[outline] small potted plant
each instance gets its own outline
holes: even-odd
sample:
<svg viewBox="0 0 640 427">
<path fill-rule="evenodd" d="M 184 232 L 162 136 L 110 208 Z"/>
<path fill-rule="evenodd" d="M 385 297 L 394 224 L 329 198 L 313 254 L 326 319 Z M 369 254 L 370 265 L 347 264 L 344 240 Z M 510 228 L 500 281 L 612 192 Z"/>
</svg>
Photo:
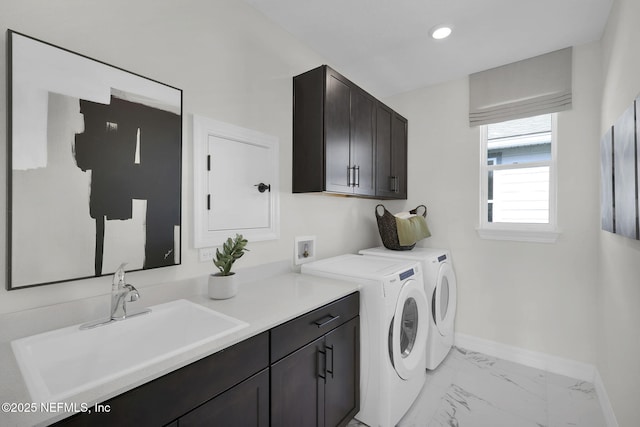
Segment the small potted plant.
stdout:
<svg viewBox="0 0 640 427">
<path fill-rule="evenodd" d="M 248 241 L 240 234 L 236 234 L 235 239 L 229 238 L 222 244 L 222 251 L 218 247 L 213 261 L 214 265 L 218 268 L 219 272 L 209 276 L 208 289 L 209 297 L 215 299 L 226 299 L 235 296 L 237 292 L 237 281 L 234 272 L 231 271 L 232 267 L 236 260 L 240 258 L 244 255 Z"/>
</svg>

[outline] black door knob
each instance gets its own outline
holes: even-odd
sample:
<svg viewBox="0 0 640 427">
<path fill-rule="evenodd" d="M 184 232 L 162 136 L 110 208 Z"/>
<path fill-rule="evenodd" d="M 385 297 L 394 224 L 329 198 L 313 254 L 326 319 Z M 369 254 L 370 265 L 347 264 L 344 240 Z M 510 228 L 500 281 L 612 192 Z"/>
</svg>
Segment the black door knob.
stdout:
<svg viewBox="0 0 640 427">
<path fill-rule="evenodd" d="M 258 188 L 258 191 L 261 193 L 263 193 L 268 190 L 270 193 L 270 185 L 265 184 L 263 183 L 261 183 L 253 186 L 259 187 Z"/>
</svg>

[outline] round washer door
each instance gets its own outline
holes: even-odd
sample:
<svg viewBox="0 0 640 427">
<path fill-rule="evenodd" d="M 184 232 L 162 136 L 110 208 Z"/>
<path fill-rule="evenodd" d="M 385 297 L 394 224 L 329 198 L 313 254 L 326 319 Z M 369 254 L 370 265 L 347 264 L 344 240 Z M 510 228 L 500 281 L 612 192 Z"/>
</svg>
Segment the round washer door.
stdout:
<svg viewBox="0 0 640 427">
<path fill-rule="evenodd" d="M 436 284 L 436 288 L 433 294 L 432 305 L 432 311 L 435 324 L 439 333 L 443 336 L 447 336 L 453 333 L 454 325 L 454 320 L 457 302 L 457 284 L 454 272 L 449 263 L 441 263 L 438 273 Z"/>
<path fill-rule="evenodd" d="M 413 377 L 417 371 L 421 371 L 425 367 L 421 362 L 425 356 L 428 327 L 428 305 L 422 284 L 412 280 L 407 280 L 402 286 L 397 299 L 394 314 L 389 333 L 389 346 L 391 361 L 397 373 L 402 379 L 407 380 Z"/>
</svg>

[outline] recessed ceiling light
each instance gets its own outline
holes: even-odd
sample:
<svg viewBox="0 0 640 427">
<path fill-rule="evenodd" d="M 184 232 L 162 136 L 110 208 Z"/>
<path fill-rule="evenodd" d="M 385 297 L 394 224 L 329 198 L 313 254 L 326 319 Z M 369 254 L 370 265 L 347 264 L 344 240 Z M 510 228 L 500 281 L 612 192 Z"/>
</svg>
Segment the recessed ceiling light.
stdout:
<svg viewBox="0 0 640 427">
<path fill-rule="evenodd" d="M 450 35 L 452 31 L 451 27 L 443 25 L 439 25 L 441 26 L 434 27 L 431 31 L 430 33 L 432 38 L 439 40 L 446 38 Z"/>
</svg>

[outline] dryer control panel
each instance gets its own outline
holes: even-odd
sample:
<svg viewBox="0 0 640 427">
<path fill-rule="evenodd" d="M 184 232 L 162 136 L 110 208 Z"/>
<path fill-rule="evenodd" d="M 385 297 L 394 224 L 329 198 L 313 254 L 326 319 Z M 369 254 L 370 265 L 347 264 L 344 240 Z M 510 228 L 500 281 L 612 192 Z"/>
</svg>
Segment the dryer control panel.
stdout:
<svg viewBox="0 0 640 427">
<path fill-rule="evenodd" d="M 415 272 L 413 268 L 412 269 L 399 273 L 400 280 L 402 281 L 406 279 L 415 275 Z"/>
</svg>

